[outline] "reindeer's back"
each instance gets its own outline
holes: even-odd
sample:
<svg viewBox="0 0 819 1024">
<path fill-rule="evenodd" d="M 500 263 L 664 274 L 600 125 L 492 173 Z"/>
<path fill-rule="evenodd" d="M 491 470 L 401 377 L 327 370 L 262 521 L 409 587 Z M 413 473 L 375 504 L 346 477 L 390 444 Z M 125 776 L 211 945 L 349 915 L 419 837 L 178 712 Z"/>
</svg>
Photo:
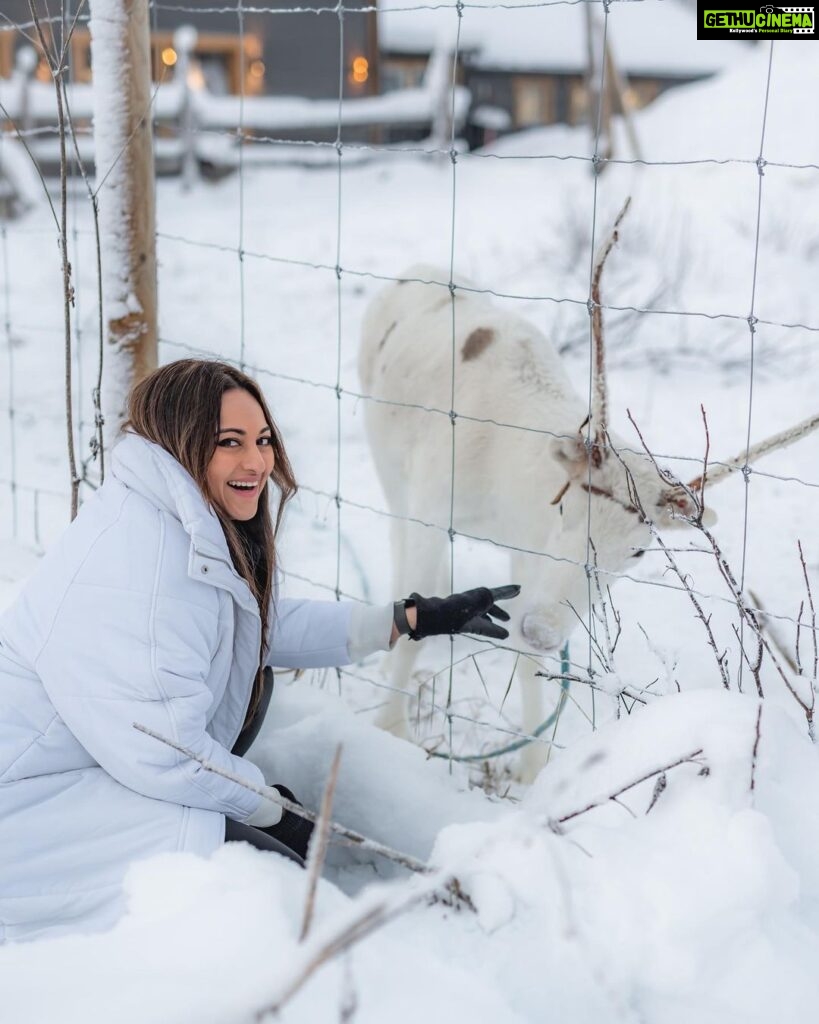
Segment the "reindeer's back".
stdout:
<svg viewBox="0 0 819 1024">
<path fill-rule="evenodd" d="M 450 408 L 454 340 L 455 376 L 455 408 L 465 416 L 508 418 L 523 425 L 534 425 L 567 415 L 563 407 L 576 405 L 578 401 L 555 348 L 531 322 L 494 302 L 486 294 L 457 288 L 453 298 L 446 284 L 450 276 L 444 269 L 420 264 L 405 270 L 402 283 L 392 283 L 375 297 L 365 314 L 359 360 L 360 383 L 367 393 L 381 400 Z M 472 288 L 470 283 L 459 279 L 457 283 Z"/>
<path fill-rule="evenodd" d="M 426 264 L 416 264 L 404 271 L 399 280 L 382 289 L 367 306 L 362 327 L 362 340 L 359 352 L 359 375 L 363 387 L 369 392 L 374 382 L 376 367 L 382 367 L 391 357 L 384 351 L 386 343 L 397 328 L 401 327 L 401 334 L 411 333 L 423 316 L 437 310 L 443 303 L 450 303 L 450 294 L 447 285 L 449 273 L 441 268 Z"/>
</svg>

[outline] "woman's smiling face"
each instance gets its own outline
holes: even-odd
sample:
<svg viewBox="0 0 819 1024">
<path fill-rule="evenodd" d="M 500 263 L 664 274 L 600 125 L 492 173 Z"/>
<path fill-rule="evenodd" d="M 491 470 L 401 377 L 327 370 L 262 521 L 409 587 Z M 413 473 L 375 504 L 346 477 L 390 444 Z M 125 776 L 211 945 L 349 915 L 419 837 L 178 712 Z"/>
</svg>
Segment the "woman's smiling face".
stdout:
<svg viewBox="0 0 819 1024">
<path fill-rule="evenodd" d="M 207 469 L 207 484 L 212 499 L 234 520 L 246 521 L 255 517 L 259 498 L 273 469 L 274 461 L 273 438 L 261 406 L 250 393 L 239 387 L 225 391 L 222 397 L 219 431 L 216 448 Z"/>
</svg>

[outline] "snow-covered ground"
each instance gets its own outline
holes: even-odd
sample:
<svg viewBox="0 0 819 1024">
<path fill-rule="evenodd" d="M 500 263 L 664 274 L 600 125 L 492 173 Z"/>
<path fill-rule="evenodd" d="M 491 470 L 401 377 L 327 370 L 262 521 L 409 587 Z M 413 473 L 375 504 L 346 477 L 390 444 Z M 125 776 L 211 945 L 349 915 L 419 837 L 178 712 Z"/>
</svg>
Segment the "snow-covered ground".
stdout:
<svg viewBox="0 0 819 1024">
<path fill-rule="evenodd" d="M 613 592 L 624 629 L 616 653 L 616 674 L 648 701 L 615 721 L 615 700 L 573 690 L 557 731 L 554 757 L 528 793 L 509 778 L 515 760 L 492 760 L 483 782 L 514 799 L 484 796 L 463 766 L 435 762 L 368 724 L 383 692 L 357 677 L 380 679 L 378 659 L 348 674 L 318 673 L 280 682 L 272 715 L 254 753 L 269 773 L 315 804 L 337 741 L 345 743 L 336 818 L 456 876 L 468 900 L 422 900 L 317 972 L 281 1013 L 283 1020 L 566 1022 L 813 1021 L 819 988 L 819 763 L 798 708 L 769 669 L 762 717 L 746 669 L 743 693 L 724 693 L 701 625 L 658 554 L 650 551 Z M 587 161 L 554 158 L 592 154 L 586 132 L 555 127 L 513 137 L 480 154 L 450 161 L 396 153 L 337 171 L 248 168 L 241 195 L 238 177 L 183 192 L 175 181 L 159 182 L 158 201 L 162 359 L 205 351 L 256 366 L 305 488 L 289 512 L 282 547 L 290 593 L 328 597 L 340 568 L 340 589 L 358 600 L 390 599 L 388 518 L 344 503 L 338 521 L 332 492 L 369 508 L 386 508 L 364 439 L 355 360 L 361 316 L 381 281 L 420 260 L 449 266 L 453 227 L 455 269 L 505 297 L 497 301 L 530 317 L 561 347 L 579 390 L 587 379 L 589 258 L 595 190 Z M 634 202 L 603 280 L 607 330 L 613 426 L 636 441 L 626 408 L 674 472 L 695 476 L 703 452 L 700 404 L 708 413 L 713 457 L 733 456 L 752 441 L 816 412 L 819 230 L 819 129 L 808 102 L 819 86 L 816 44 L 782 43 L 774 49 L 760 179 L 758 168 L 768 65 L 765 45 L 744 57 L 721 79 L 672 92 L 635 118 L 644 159 L 668 165 L 610 165 L 596 183 L 596 241 L 629 194 Z M 306 944 L 297 943 L 305 877 L 277 858 L 234 847 L 205 862 L 177 855 L 140 864 L 130 874 L 131 912 L 111 934 L 9 947 L 0 952 L 3 1011 L 15 1022 L 242 1022 L 279 997 L 327 940 L 381 901 L 408 899 L 412 883 L 377 864 L 336 850 L 318 894 L 316 930 Z M 11 494 L 0 485 L 0 606 L 12 600 L 37 556 L 67 523 L 58 256 L 48 211 L 41 207 L 8 227 L 0 254 L 0 280 L 8 282 L 8 336 L 0 338 L 3 375 L 13 361 L 14 445 L 2 396 L 0 479 L 18 478 L 18 539 L 13 542 Z M 747 530 L 743 479 L 731 479 L 712 492 L 720 543 L 735 568 L 746 548 L 746 583 L 779 621 L 778 630 L 791 650 L 804 585 L 796 545 L 800 538 L 816 590 L 819 548 L 813 511 L 819 438 L 813 436 L 762 461 L 749 479 Z M 453 685 L 456 720 L 452 743 L 463 753 L 494 749 L 520 726 L 515 685 L 503 703 L 516 655 L 458 640 Z M 77 191 L 73 260 L 83 356 L 79 392 L 89 393 L 94 369 L 95 277 L 88 211 Z M 736 613 L 710 555 L 682 551 L 679 562 L 700 592 L 737 686 Z M 448 641 L 425 643 L 418 674 L 439 674 L 422 707 L 420 735 L 428 745 L 448 739 L 445 720 L 428 703 L 445 704 L 450 655 Z M 458 538 L 454 554 L 457 585 L 508 582 L 504 552 Z M 580 629 L 572 639 L 571 660 L 583 670 L 589 649 Z M 749 313 L 756 323 L 752 387 Z M 802 657 L 809 668 L 813 650 L 803 634 Z"/>
</svg>

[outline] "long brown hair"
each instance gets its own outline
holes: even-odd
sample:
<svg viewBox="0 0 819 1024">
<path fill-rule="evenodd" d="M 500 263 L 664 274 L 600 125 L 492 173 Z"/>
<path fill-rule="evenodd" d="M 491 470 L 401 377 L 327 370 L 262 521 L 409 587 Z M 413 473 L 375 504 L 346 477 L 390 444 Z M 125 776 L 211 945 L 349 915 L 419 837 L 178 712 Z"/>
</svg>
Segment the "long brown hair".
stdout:
<svg viewBox="0 0 819 1024">
<path fill-rule="evenodd" d="M 160 367 L 133 387 L 128 398 L 127 417 L 122 429 L 139 435 L 159 445 L 171 454 L 191 476 L 198 486 L 204 500 L 220 520 L 234 566 L 248 584 L 259 605 L 262 629 L 258 671 L 254 682 L 245 723 L 251 720 L 258 706 L 263 686 L 263 658 L 267 643 L 270 607 L 277 561 L 276 541 L 285 504 L 296 493 L 297 485 L 280 433 L 274 422 L 261 389 L 253 379 L 229 364 L 214 360 L 181 359 Z M 236 388 L 244 389 L 259 403 L 271 432 L 275 458 L 271 478 L 279 493 L 274 523 L 271 519 L 268 486 L 260 494 L 256 515 L 240 527 L 214 502 L 207 485 L 207 470 L 217 444 L 223 393 Z M 248 542 L 260 552 L 260 563 L 255 567 Z"/>
</svg>

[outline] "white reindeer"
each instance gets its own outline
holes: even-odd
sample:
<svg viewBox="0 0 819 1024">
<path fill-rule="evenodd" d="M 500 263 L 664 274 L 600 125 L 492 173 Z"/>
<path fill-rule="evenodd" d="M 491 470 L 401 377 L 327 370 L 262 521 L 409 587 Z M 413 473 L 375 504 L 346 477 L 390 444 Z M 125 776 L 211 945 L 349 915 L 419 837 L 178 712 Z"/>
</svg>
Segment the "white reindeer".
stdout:
<svg viewBox="0 0 819 1024">
<path fill-rule="evenodd" d="M 509 604 L 511 641 L 538 654 L 559 650 L 589 607 L 587 536 L 592 536 L 598 572 L 616 574 L 626 570 L 650 542 L 650 531 L 634 503 L 623 462 L 628 467 L 642 507 L 660 528 L 679 527 L 696 509 L 685 486 L 663 481 L 648 456 L 623 450 L 632 446 L 611 435 L 615 456 L 606 443 L 606 394 L 600 313 L 596 309 L 593 403 L 590 419 L 595 441 L 587 444 L 588 402 L 575 391 L 551 342 L 526 319 L 499 308 L 479 293 L 429 284 L 448 281 L 448 271 L 417 264 L 376 296 L 365 315 L 358 367 L 363 389 L 377 401 L 366 402 L 366 428 L 373 456 L 392 515 L 393 590 L 396 594 L 449 592 L 448 526 L 462 534 L 490 539 L 509 548 L 509 580 L 522 586 L 521 596 Z M 407 736 L 407 700 L 400 691 L 407 687 L 418 646 L 407 641 L 390 655 L 393 693 L 377 722 L 397 734 Z M 519 661 L 524 730 L 531 732 L 542 720 L 540 688 L 532 658 Z M 545 759 L 545 745 L 533 743 L 524 749 L 520 775 L 531 782 Z M 797 438 L 819 423 L 815 418 L 752 449 L 751 459 Z M 708 474 L 711 484 L 744 462 L 744 456 Z M 597 264 L 593 297 L 599 304 L 599 273 L 616 232 Z M 450 417 L 429 410 L 456 410 L 454 463 Z M 413 519 L 442 526 L 442 530 L 414 523 Z"/>
</svg>

